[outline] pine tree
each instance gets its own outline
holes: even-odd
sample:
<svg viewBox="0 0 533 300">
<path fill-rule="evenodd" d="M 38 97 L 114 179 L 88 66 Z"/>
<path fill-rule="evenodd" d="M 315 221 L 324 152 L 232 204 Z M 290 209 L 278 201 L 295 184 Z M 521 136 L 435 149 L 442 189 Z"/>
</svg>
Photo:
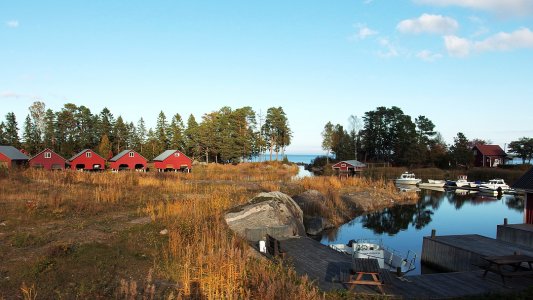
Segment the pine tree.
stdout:
<svg viewBox="0 0 533 300">
<path fill-rule="evenodd" d="M 154 150 L 157 152 L 155 153 L 160 153 L 165 150 L 168 149 L 169 145 L 168 125 L 166 120 L 166 116 L 162 110 L 159 114 L 157 121 L 156 127 L 155 136 L 157 140 L 157 146 Z"/>
<path fill-rule="evenodd" d="M 0 145 L 3 145 L 7 143 L 5 131 L 5 126 L 4 122 L 0 122 Z"/>
<path fill-rule="evenodd" d="M 55 124 L 56 126 L 55 117 L 56 117 L 54 113 L 51 109 L 48 109 L 45 114 L 45 125 L 43 135 L 43 144 L 45 148 L 47 148 L 51 149 L 56 152 L 60 151 L 56 148 L 56 140 L 55 133 L 56 129 Z"/>
<path fill-rule="evenodd" d="M 129 131 L 121 116 L 119 116 L 116 121 L 113 128 L 113 134 L 115 138 L 114 144 L 115 152 L 116 153 L 118 153 L 127 148 L 127 142 L 129 138 Z"/>
<path fill-rule="evenodd" d="M 191 156 L 193 160 L 196 156 L 200 154 L 198 144 L 199 140 L 198 131 L 198 124 L 195 119 L 194 115 L 191 114 L 188 119 L 187 123 L 187 127 L 184 132 L 185 132 L 185 136 L 186 138 L 185 142 L 187 154 Z"/>
<path fill-rule="evenodd" d="M 184 133 L 184 125 L 181 117 L 179 114 L 175 114 L 173 118 L 172 119 L 170 126 L 170 148 L 173 149 L 177 149 L 183 151 L 184 151 L 185 144 Z"/>
<path fill-rule="evenodd" d="M 20 148 L 21 146 L 20 140 L 18 134 L 18 129 L 19 131 L 18 125 L 15 114 L 13 112 L 9 112 L 8 114 L 7 112 L 5 119 L 6 119 L 5 128 L 5 137 L 7 144 L 12 146 L 16 148 Z"/>
<path fill-rule="evenodd" d="M 41 147 L 40 135 L 37 128 L 36 124 L 32 120 L 28 114 L 24 122 L 23 137 L 24 142 L 23 146 L 26 151 L 32 155 L 36 154 Z"/>
<path fill-rule="evenodd" d="M 143 151 L 146 141 L 146 136 L 147 132 L 146 128 L 145 123 L 142 117 L 141 117 L 138 122 L 136 132 L 137 130 L 136 142 L 137 140 L 138 145 L 138 149 L 137 149 L 141 154 L 145 152 Z"/>
</svg>

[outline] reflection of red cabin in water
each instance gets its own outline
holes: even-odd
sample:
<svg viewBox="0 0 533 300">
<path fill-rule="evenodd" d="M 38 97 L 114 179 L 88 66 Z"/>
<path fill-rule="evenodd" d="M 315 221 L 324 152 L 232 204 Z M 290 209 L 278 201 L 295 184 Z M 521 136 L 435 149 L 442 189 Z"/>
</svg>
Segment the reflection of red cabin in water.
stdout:
<svg viewBox="0 0 533 300">
<path fill-rule="evenodd" d="M 85 149 L 80 152 L 72 157 L 69 161 L 70 165 L 71 165 L 71 169 L 76 170 L 105 170 L 105 159 L 103 158 L 95 152 L 90 149 Z"/>
<path fill-rule="evenodd" d="M 366 169 L 366 165 L 356 160 L 349 160 L 345 161 L 342 161 L 335 164 L 331 167 L 335 170 L 342 173 L 352 173 L 361 172 L 365 167 Z"/>
<path fill-rule="evenodd" d="M 146 170 L 147 160 L 140 154 L 133 150 L 124 150 L 109 160 L 111 169 L 114 171 L 127 170 L 133 170 L 144 171 Z"/>
<path fill-rule="evenodd" d="M 65 170 L 66 159 L 61 156 L 48 148 L 47 148 L 42 151 L 36 155 L 32 157 L 29 161 L 29 166 L 36 168 L 42 168 L 48 170 Z"/>
<path fill-rule="evenodd" d="M 180 170 L 184 172 L 190 172 L 192 165 L 192 160 L 187 156 L 178 150 L 166 150 L 155 158 L 153 159 L 154 163 L 154 167 L 160 172 L 165 170 L 176 171 Z"/>
<path fill-rule="evenodd" d="M 524 223 L 529 224 L 533 224 L 533 168 L 530 168 L 527 172 L 512 185 L 512 188 L 516 189 L 517 191 L 525 193 L 526 197 L 524 203 Z"/>
</svg>

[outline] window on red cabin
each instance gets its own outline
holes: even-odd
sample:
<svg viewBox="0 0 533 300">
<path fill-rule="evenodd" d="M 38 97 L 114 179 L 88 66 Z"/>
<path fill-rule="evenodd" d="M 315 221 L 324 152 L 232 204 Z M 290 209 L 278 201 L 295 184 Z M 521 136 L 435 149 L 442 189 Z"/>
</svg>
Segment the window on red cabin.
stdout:
<svg viewBox="0 0 533 300">
<path fill-rule="evenodd" d="M 92 157 L 92 153 L 90 152 L 86 152 L 86 156 L 87 158 L 91 158 Z"/>
<path fill-rule="evenodd" d="M 341 167 L 346 167 L 346 164 L 341 164 Z"/>
<path fill-rule="evenodd" d="M 134 152 L 129 152 L 129 157 L 134 157 Z"/>
<path fill-rule="evenodd" d="M 48 158 L 47 159 L 51 158 L 51 152 L 45 152 L 44 154 L 44 158 Z"/>
<path fill-rule="evenodd" d="M 174 154 L 175 157 L 179 157 L 180 155 L 181 154 L 177 152 L 175 153 Z"/>
</svg>

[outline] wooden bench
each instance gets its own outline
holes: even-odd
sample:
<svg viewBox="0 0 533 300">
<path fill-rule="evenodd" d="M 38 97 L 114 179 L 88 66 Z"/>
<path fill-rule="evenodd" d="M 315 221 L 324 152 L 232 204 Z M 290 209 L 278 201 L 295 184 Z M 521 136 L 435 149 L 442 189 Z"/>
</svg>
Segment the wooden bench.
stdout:
<svg viewBox="0 0 533 300">
<path fill-rule="evenodd" d="M 533 275 L 533 270 L 532 265 L 533 261 L 533 257 L 528 256 L 524 255 L 509 255 L 505 256 L 494 256 L 480 257 L 488 263 L 485 265 L 476 265 L 485 271 L 482 277 L 486 277 L 488 272 L 492 272 L 501 276 L 504 287 L 506 285 L 505 281 L 505 277 L 519 277 Z M 521 263 L 527 263 L 529 268 L 523 268 Z"/>
<path fill-rule="evenodd" d="M 383 277 L 380 273 L 379 265 L 377 259 L 361 258 L 353 258 L 352 265 L 352 269 L 355 274 L 349 276 L 348 281 L 345 282 L 345 284 L 353 284 L 352 288 L 357 285 L 365 285 L 376 286 L 382 294 L 384 294 L 383 285 L 384 283 L 382 279 Z"/>
<path fill-rule="evenodd" d="M 280 241 L 271 236 L 267 234 L 266 236 L 267 242 L 266 240 L 267 253 L 268 253 L 274 257 L 278 257 L 283 258 L 285 257 L 285 253 L 281 248 Z"/>
</svg>

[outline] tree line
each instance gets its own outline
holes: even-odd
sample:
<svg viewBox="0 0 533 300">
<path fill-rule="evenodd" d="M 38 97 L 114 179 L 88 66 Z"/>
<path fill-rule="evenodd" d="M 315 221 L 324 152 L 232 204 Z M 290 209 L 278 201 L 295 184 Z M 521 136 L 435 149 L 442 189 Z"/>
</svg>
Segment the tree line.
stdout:
<svg viewBox="0 0 533 300">
<path fill-rule="evenodd" d="M 473 146 L 477 144 L 490 144 L 490 140 L 476 139 L 469 140 L 463 133 L 458 132 L 453 144 L 447 145 L 440 134 L 435 129 L 434 123 L 425 116 L 421 115 L 413 119 L 398 107 L 392 106 L 391 108 L 383 107 L 378 107 L 374 110 L 365 112 L 362 118 L 353 115 L 349 117 L 349 128 L 345 129 L 341 124 L 326 123 L 322 132 L 322 148 L 330 154 L 334 154 L 337 160 L 349 160 L 354 159 L 369 162 L 388 162 L 402 166 L 434 166 L 442 168 L 472 165 L 474 159 L 472 151 Z M 526 159 L 530 161 L 533 155 L 533 139 L 525 137 L 509 144 L 509 152 L 517 154 L 525 164 Z"/>
<path fill-rule="evenodd" d="M 168 149 L 177 149 L 197 160 L 225 163 L 248 160 L 268 151 L 271 160 L 284 154 L 285 149 L 291 142 L 292 134 L 287 117 L 282 107 L 272 107 L 267 110 L 266 115 L 258 114 L 249 106 L 235 109 L 226 106 L 216 111 L 204 114 L 199 122 L 192 113 L 185 122 L 178 112 L 168 118 L 163 111 L 159 112 L 155 128 L 148 128 L 142 116 L 136 123 L 126 121 L 121 116 L 115 117 L 107 107 L 100 112 L 94 115 L 88 107 L 67 103 L 58 111 L 47 109 L 45 103 L 38 101 L 32 104 L 22 126 L 22 138 L 19 137 L 19 125 L 13 112 L 6 113 L 5 120 L 0 122 L 0 143 L 23 149 L 31 155 L 35 155 L 46 147 L 67 158 L 86 148 L 94 150 L 107 159 L 126 149 L 132 149 L 149 159 Z"/>
</svg>

